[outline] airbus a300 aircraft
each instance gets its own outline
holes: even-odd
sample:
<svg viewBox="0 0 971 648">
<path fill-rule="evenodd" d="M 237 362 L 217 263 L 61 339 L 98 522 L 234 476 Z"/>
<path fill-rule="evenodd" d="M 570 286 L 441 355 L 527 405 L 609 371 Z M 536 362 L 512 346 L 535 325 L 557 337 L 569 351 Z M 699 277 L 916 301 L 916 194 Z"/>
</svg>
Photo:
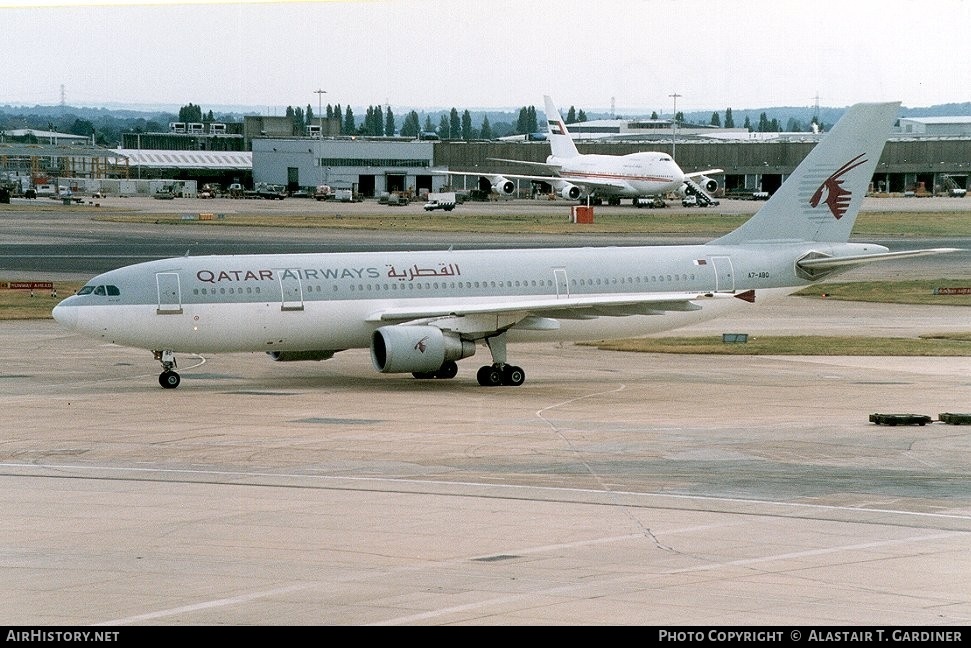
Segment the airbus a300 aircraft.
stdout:
<svg viewBox="0 0 971 648">
<path fill-rule="evenodd" d="M 510 196 L 516 190 L 515 179 L 548 182 L 563 199 L 576 200 L 584 195 L 618 201 L 622 198 L 648 197 L 683 191 L 686 183 L 694 184 L 700 182 L 694 190 L 714 191 L 718 185 L 709 175 L 721 173 L 721 168 L 685 174 L 669 154 L 657 152 L 640 152 L 624 155 L 580 154 L 558 110 L 549 96 L 544 96 L 551 154 L 544 163 L 494 158 L 498 161 L 540 166 L 548 175 L 528 175 L 451 171 L 447 174 L 487 178 L 494 193 Z"/>
<path fill-rule="evenodd" d="M 900 103 L 854 105 L 753 217 L 733 231 L 706 244 L 679 246 L 253 255 L 181 257 L 141 263 L 101 274 L 53 309 L 54 318 L 65 327 L 110 343 L 151 350 L 164 368 L 158 380 L 166 389 L 179 386 L 175 353 L 266 352 L 276 360 L 323 360 L 342 350 L 369 347 L 374 368 L 383 373 L 411 373 L 417 378 L 452 378 L 458 373 L 457 361 L 473 355 L 480 343 L 488 347 L 492 361 L 477 370 L 481 386 L 522 385 L 525 371 L 507 360 L 507 341 L 576 340 L 645 335 L 711 318 L 734 308 L 752 308 L 756 298 L 782 295 L 848 268 L 873 261 L 954 251 L 950 248 L 893 252 L 882 246 L 847 241 Z"/>
</svg>

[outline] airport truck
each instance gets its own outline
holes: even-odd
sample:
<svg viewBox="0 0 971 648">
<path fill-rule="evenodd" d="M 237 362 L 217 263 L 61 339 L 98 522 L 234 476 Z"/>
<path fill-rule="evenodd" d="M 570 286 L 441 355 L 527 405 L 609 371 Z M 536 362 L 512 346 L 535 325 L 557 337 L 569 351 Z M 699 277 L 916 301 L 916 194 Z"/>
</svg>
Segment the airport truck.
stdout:
<svg viewBox="0 0 971 648">
<path fill-rule="evenodd" d="M 456 204 L 456 196 L 455 192 L 440 192 L 438 193 L 429 193 L 427 201 L 424 205 L 424 211 L 432 211 L 440 209 L 445 211 L 449 211 L 453 210 Z"/>
</svg>

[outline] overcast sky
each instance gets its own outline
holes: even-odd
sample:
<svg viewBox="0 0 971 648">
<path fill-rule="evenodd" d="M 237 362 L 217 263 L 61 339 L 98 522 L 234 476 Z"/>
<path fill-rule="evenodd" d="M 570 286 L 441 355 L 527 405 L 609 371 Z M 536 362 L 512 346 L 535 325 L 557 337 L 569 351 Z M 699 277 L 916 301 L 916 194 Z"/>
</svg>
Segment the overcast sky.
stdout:
<svg viewBox="0 0 971 648">
<path fill-rule="evenodd" d="M 804 3 L 781 0 L 409 0 L 260 2 L 28 1 L 0 1 L 1 104 L 59 104 L 63 98 L 70 105 L 96 106 L 111 103 L 255 107 L 279 115 L 279 106 L 358 105 L 388 104 L 396 114 L 412 108 L 507 109 L 533 104 L 542 112 L 543 94 L 551 94 L 564 112 L 568 106 L 597 111 L 615 106 L 618 114 L 671 113 L 676 99 L 678 110 L 734 110 L 787 105 L 844 107 L 858 101 L 899 100 L 908 108 L 971 100 L 967 71 L 971 34 L 971 0 L 813 0 Z"/>
</svg>

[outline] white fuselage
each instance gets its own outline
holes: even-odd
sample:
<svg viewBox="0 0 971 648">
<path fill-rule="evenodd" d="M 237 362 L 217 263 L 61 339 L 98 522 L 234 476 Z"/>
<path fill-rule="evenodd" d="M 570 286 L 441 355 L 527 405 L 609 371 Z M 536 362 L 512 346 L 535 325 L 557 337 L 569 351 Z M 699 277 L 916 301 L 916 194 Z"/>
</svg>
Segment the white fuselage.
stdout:
<svg viewBox="0 0 971 648">
<path fill-rule="evenodd" d="M 794 275 L 794 260 L 810 249 L 826 251 L 824 246 L 804 244 L 746 248 L 742 246 L 678 246 L 598 248 L 185 257 L 148 262 L 108 272 L 92 279 L 81 293 L 65 300 L 54 309 L 54 317 L 65 326 L 122 346 L 190 352 L 337 350 L 368 347 L 373 331 L 396 320 L 381 316 L 396 311 L 441 312 L 434 317 L 401 317 L 400 324 L 433 322 L 475 341 L 504 327 L 499 318 L 512 313 L 509 340 L 573 340 L 642 335 L 678 327 L 722 314 L 728 309 L 752 305 L 731 295 L 757 289 L 760 299 L 774 293 L 783 294 L 809 282 Z M 573 305 L 570 299 L 604 300 L 621 296 L 663 295 L 692 294 L 692 309 L 637 308 L 610 305 L 587 307 Z M 501 303 L 505 314 L 449 315 Z M 556 320 L 556 326 L 541 326 L 525 316 L 544 303 L 539 315 Z"/>
<path fill-rule="evenodd" d="M 680 190 L 685 180 L 685 174 L 669 155 L 656 152 L 641 152 L 621 156 L 588 154 L 569 158 L 549 157 L 547 163 L 559 166 L 559 176 L 562 180 L 583 186 L 595 187 L 596 194 L 622 197 L 635 197 L 649 195 L 657 195 Z"/>
</svg>

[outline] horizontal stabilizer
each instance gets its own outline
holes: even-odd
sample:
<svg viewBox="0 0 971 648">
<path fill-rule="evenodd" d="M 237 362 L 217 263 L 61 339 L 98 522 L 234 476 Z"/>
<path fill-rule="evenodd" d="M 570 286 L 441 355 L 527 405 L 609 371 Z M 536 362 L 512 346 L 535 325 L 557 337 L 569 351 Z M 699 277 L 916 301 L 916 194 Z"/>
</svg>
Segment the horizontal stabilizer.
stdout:
<svg viewBox="0 0 971 648">
<path fill-rule="evenodd" d="M 807 278 L 818 279 L 836 270 L 841 270 L 873 262 L 934 255 L 963 251 L 959 248 L 929 248 L 931 249 L 901 251 L 859 255 L 843 256 L 817 256 L 813 253 L 796 262 L 797 269 L 801 271 Z"/>
<path fill-rule="evenodd" d="M 801 260 L 796 263 L 800 267 L 810 269 L 833 269 L 864 264 L 879 261 L 942 254 L 963 251 L 959 248 L 933 248 L 921 250 L 913 250 L 838 257 L 820 257 Z"/>
</svg>

